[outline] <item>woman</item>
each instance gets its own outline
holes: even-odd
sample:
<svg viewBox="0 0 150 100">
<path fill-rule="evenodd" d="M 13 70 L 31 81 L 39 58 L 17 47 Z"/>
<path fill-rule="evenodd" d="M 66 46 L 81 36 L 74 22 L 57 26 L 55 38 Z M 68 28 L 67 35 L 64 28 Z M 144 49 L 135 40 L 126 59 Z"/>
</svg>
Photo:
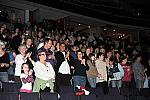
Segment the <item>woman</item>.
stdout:
<svg viewBox="0 0 150 100">
<path fill-rule="evenodd" d="M 47 91 L 51 92 L 54 92 L 54 83 L 53 83 L 55 79 L 55 73 L 53 68 L 51 64 L 47 62 L 46 61 L 46 53 L 44 51 L 40 50 L 38 52 L 38 60 L 34 65 L 34 69 L 33 67 L 35 74 L 36 77 L 33 88 L 33 92 L 37 92 L 44 91 L 49 92 Z"/>
<path fill-rule="evenodd" d="M 104 91 L 105 94 L 107 91 L 108 86 L 107 79 L 107 69 L 106 62 L 104 60 L 104 54 L 102 53 L 98 53 L 97 56 L 97 60 L 95 61 L 96 67 L 98 71 L 98 76 L 96 80 L 97 86 L 98 87 L 102 87 Z"/>
<path fill-rule="evenodd" d="M 90 53 L 89 55 L 89 59 L 87 61 L 87 65 L 89 66 L 89 70 L 86 71 L 87 75 L 87 79 L 91 88 L 96 88 L 96 77 L 98 76 L 98 72 L 95 65 L 95 59 L 94 54 Z"/>
<path fill-rule="evenodd" d="M 7 71 L 9 68 L 10 63 L 9 54 L 4 51 L 5 45 L 3 42 L 0 42 L 0 81 L 4 82 L 8 82 L 9 80 L 8 79 L 8 75 Z"/>
<path fill-rule="evenodd" d="M 86 84 L 86 70 L 90 69 L 89 68 L 86 63 L 85 61 L 86 60 L 82 58 L 82 52 L 81 51 L 77 51 L 77 61 L 76 59 L 73 65 L 74 67 L 75 72 L 74 70 L 74 74 L 73 78 L 74 88 L 77 86 L 85 86 Z"/>
<path fill-rule="evenodd" d="M 124 55 L 121 59 L 121 63 L 120 64 L 124 71 L 124 75 L 122 79 L 122 84 L 124 88 L 129 88 L 131 83 L 131 69 L 129 65 L 127 63 L 127 57 L 125 56 Z"/>
<path fill-rule="evenodd" d="M 22 44 L 21 44 L 18 49 L 18 50 L 20 54 L 17 54 L 15 60 L 16 67 L 15 68 L 15 81 L 17 82 L 21 82 L 20 79 L 21 72 L 21 68 L 22 64 L 26 62 L 28 57 L 29 59 L 31 55 L 31 53 L 27 53 L 26 55 L 27 48 L 26 45 Z"/>
</svg>

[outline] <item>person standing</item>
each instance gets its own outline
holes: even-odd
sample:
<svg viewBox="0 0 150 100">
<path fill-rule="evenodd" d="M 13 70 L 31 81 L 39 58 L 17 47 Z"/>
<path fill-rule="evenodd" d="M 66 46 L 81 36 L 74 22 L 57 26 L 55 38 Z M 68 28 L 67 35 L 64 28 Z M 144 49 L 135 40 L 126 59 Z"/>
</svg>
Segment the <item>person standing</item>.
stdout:
<svg viewBox="0 0 150 100">
<path fill-rule="evenodd" d="M 87 74 L 86 76 L 86 70 L 89 70 L 89 68 L 87 64 L 86 63 L 85 59 L 83 59 L 82 55 L 83 57 L 83 55 L 81 51 L 79 51 L 81 50 L 77 51 L 77 60 L 75 60 L 73 65 L 74 67 L 74 71 L 73 80 L 74 90 L 76 86 L 85 86 L 86 84 L 86 78 Z"/>
<path fill-rule="evenodd" d="M 133 64 L 132 63 L 132 68 L 134 76 L 134 79 L 136 84 L 136 88 L 140 88 L 138 89 L 143 88 L 145 79 L 144 67 L 142 63 L 141 64 L 142 58 L 140 54 L 136 54 L 138 55 L 135 55 L 135 60 Z"/>
<path fill-rule="evenodd" d="M 91 88 L 96 88 L 96 77 L 98 76 L 98 72 L 96 67 L 95 64 L 95 58 L 93 53 L 90 53 L 89 56 L 88 60 L 86 61 L 88 62 L 86 62 L 89 67 L 89 70 L 86 71 L 87 75 L 87 79 Z"/>
<path fill-rule="evenodd" d="M 55 53 L 55 57 L 57 62 L 55 66 L 54 67 L 56 74 L 56 81 L 55 79 L 56 85 L 56 89 L 58 93 L 60 88 L 62 86 L 70 86 L 71 84 L 70 79 L 71 81 L 71 75 L 70 66 L 68 62 L 70 60 L 69 57 L 70 56 L 69 52 L 66 52 L 65 49 L 65 45 L 64 43 L 60 43 L 59 49 L 60 49 L 59 51 Z"/>
<path fill-rule="evenodd" d="M 0 42 L 0 81 L 4 82 L 8 82 L 9 80 L 8 79 L 8 75 L 7 70 L 8 70 L 10 66 L 10 62 L 9 55 L 6 51 L 5 53 L 4 47 L 5 49 L 5 44 L 2 42 Z"/>
<path fill-rule="evenodd" d="M 32 65 L 34 65 L 34 69 L 33 67 L 35 74 L 36 78 L 35 79 L 33 88 L 33 92 L 44 92 L 42 91 L 47 92 L 54 92 L 54 86 L 55 74 L 54 70 L 52 66 L 49 62 L 46 62 L 46 53 L 44 51 L 40 50 L 38 50 L 38 61 L 34 63 L 35 62 L 31 61 L 35 64 Z"/>
</svg>

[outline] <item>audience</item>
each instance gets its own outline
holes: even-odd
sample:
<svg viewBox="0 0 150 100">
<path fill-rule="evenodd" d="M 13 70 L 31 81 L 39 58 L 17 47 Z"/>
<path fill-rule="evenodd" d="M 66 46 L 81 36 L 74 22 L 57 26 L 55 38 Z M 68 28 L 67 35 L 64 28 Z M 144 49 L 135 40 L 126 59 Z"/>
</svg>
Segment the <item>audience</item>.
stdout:
<svg viewBox="0 0 150 100">
<path fill-rule="evenodd" d="M 51 27 L 52 24 L 45 20 L 40 23 L 28 23 L 27 25 L 23 25 L 21 29 L 15 26 L 15 29 L 13 30 L 8 29 L 7 25 L 2 25 L 0 28 L 0 79 L 1 82 L 7 82 L 12 81 L 15 76 L 15 82 L 23 83 L 20 92 L 41 92 L 45 91 L 52 92 L 58 92 L 61 86 L 74 86 L 74 90 L 76 86 L 82 86 L 92 88 L 102 87 L 105 93 L 109 92 L 108 91 L 108 87 L 127 88 L 135 88 L 131 85 L 135 80 L 136 88 L 143 88 L 146 73 L 148 80 L 150 80 L 149 73 L 149 67 L 150 63 L 145 67 L 146 63 L 142 63 L 142 57 L 136 47 L 130 43 L 127 43 L 127 45 L 122 46 L 122 41 L 118 40 L 117 41 L 109 37 L 105 37 L 101 33 L 100 37 L 96 37 L 93 33 L 86 33 L 82 34 L 68 29 L 60 28 L 56 25 Z M 8 73 L 12 77 L 10 78 L 8 77 Z M 34 70 L 30 72 L 30 68 Z M 35 81 L 32 79 L 35 78 Z M 28 76 L 30 77 L 28 80 Z M 89 82 L 89 86 L 87 85 Z M 150 81 L 149 82 L 150 87 Z"/>
</svg>

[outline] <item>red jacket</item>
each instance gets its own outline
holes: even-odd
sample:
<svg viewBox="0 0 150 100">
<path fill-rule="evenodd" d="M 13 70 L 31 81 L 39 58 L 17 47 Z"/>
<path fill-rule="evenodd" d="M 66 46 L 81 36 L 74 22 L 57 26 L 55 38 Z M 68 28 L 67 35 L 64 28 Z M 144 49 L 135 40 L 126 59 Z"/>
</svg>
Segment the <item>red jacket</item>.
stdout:
<svg viewBox="0 0 150 100">
<path fill-rule="evenodd" d="M 124 71 L 124 75 L 122 79 L 122 81 L 129 82 L 131 81 L 131 70 L 128 66 L 127 64 L 120 64 L 122 67 Z"/>
</svg>

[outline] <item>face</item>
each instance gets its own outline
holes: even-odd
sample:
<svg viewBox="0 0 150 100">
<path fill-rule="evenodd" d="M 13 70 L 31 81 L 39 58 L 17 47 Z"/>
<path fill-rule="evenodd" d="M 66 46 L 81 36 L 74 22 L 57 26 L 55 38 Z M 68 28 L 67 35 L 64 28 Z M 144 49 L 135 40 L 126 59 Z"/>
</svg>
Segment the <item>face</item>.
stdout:
<svg viewBox="0 0 150 100">
<path fill-rule="evenodd" d="M 26 64 L 25 64 L 21 67 L 24 69 L 21 69 L 25 72 L 23 73 L 28 72 L 29 72 L 29 66 Z"/>
<path fill-rule="evenodd" d="M 44 52 L 42 52 L 38 55 L 40 60 L 46 60 L 46 53 Z"/>
<path fill-rule="evenodd" d="M 142 57 L 138 57 L 137 60 L 140 61 L 142 60 Z"/>
<path fill-rule="evenodd" d="M 31 39 L 27 39 L 26 41 L 26 45 L 27 45 L 31 46 L 32 42 L 32 40 Z"/>
<path fill-rule="evenodd" d="M 66 41 L 65 39 L 65 44 L 68 45 L 69 45 L 69 41 L 70 42 L 68 38 Z"/>
<path fill-rule="evenodd" d="M 117 52 L 116 57 L 120 57 L 120 54 L 118 53 Z"/>
<path fill-rule="evenodd" d="M 100 56 L 99 57 L 100 60 L 104 60 L 104 56 L 103 54 Z"/>
<path fill-rule="evenodd" d="M 78 59 L 82 59 L 82 52 L 78 52 L 77 55 Z"/>
<path fill-rule="evenodd" d="M 126 59 L 122 60 L 123 63 L 127 63 L 127 57 Z"/>
<path fill-rule="evenodd" d="M 89 49 L 86 49 L 86 53 L 88 56 L 91 52 L 91 49 L 87 48 Z"/>
<path fill-rule="evenodd" d="M 25 54 L 27 50 L 28 49 L 24 46 L 20 46 L 22 47 L 18 47 L 20 48 L 18 49 L 21 54 Z"/>
<path fill-rule="evenodd" d="M 107 55 L 108 58 L 112 56 L 112 52 L 108 52 Z"/>
<path fill-rule="evenodd" d="M 109 61 L 109 64 L 112 65 L 113 65 L 113 61 Z"/>
<path fill-rule="evenodd" d="M 15 32 L 18 33 L 19 33 L 19 28 L 16 28 Z"/>
<path fill-rule="evenodd" d="M 63 51 L 61 52 L 65 51 L 65 44 L 61 44 L 60 47 L 60 51 Z"/>
<path fill-rule="evenodd" d="M 51 48 L 52 44 L 52 41 L 50 39 L 45 45 L 49 48 Z"/>
<path fill-rule="evenodd" d="M 73 51 L 77 51 L 77 47 L 75 45 L 72 49 Z"/>
</svg>

